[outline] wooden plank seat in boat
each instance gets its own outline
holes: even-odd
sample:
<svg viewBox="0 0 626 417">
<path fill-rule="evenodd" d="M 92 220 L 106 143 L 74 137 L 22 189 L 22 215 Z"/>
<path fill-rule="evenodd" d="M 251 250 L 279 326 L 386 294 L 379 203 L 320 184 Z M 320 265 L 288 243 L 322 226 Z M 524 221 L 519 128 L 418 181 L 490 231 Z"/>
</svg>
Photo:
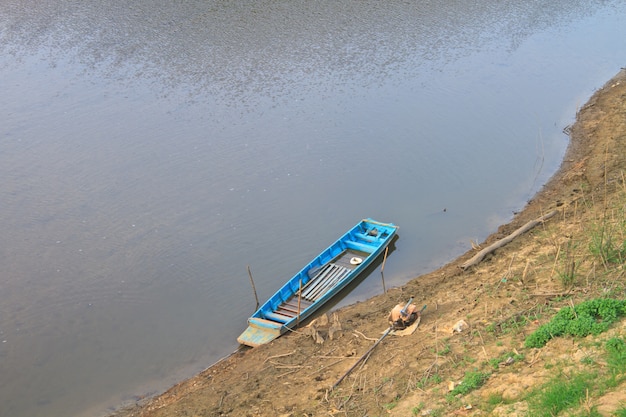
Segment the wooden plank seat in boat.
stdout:
<svg viewBox="0 0 626 417">
<path fill-rule="evenodd" d="M 333 263 L 329 263 L 320 269 L 318 272 L 302 291 L 302 299 L 313 302 L 322 296 L 338 282 L 350 273 L 350 269 Z"/>
<path fill-rule="evenodd" d="M 282 303 L 272 312 L 264 312 L 263 316 L 267 319 L 280 323 L 287 323 L 298 315 L 298 303 L 300 303 L 299 308 L 301 312 L 311 305 L 314 301 L 322 296 L 338 282 L 346 276 L 350 271 L 350 269 L 330 262 L 322 267 L 303 289 L 299 300 L 297 295 Z"/>
<path fill-rule="evenodd" d="M 308 307 L 313 304 L 313 303 L 300 297 L 298 300 L 298 295 L 296 294 L 280 304 L 273 313 L 266 312 L 263 314 L 266 318 L 279 323 L 285 323 L 294 318 L 298 315 L 298 306 L 300 312 L 304 311 Z"/>
<path fill-rule="evenodd" d="M 277 322 L 282 323 L 286 323 L 288 322 L 293 318 L 288 316 L 281 314 L 277 312 L 264 312 L 263 314 L 264 318 Z"/>
<path fill-rule="evenodd" d="M 310 306 L 312 303 L 309 301 L 301 298 L 301 296 L 299 300 L 297 295 L 297 294 L 280 304 L 276 310 L 280 314 L 293 318 Z"/>
<path fill-rule="evenodd" d="M 287 304 L 282 304 L 278 307 L 277 311 L 282 312 L 280 313 L 285 315 L 292 316 L 299 314 L 298 313 L 297 305 L 296 307 L 291 306 Z"/>
<path fill-rule="evenodd" d="M 302 290 L 302 294 L 298 297 L 297 293 L 282 303 L 272 312 L 265 312 L 264 317 L 270 320 L 280 323 L 286 323 L 290 320 L 296 317 L 303 311 L 321 297 L 342 279 L 350 273 L 351 268 L 334 263 L 328 263 L 320 268 Z"/>
<path fill-rule="evenodd" d="M 296 312 L 299 306 L 300 311 L 304 310 L 305 309 L 311 305 L 312 303 L 306 300 L 301 299 L 301 297 L 299 301 L 297 294 L 280 305 L 287 308 L 296 309 Z"/>
</svg>

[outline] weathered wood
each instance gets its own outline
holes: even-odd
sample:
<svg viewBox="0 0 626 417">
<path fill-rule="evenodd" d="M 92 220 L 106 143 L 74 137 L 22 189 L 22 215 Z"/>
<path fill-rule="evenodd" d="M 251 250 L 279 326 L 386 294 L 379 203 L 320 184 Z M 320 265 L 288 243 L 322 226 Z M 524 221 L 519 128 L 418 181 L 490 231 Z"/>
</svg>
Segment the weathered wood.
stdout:
<svg viewBox="0 0 626 417">
<path fill-rule="evenodd" d="M 343 269 L 338 269 L 336 273 L 328 280 L 321 285 L 313 293 L 307 296 L 308 299 L 314 301 L 320 298 L 325 295 L 327 291 L 334 287 L 338 282 L 348 275 L 350 271 L 348 269 L 342 268 Z"/>
<path fill-rule="evenodd" d="M 291 317 L 295 317 L 298 313 L 296 310 L 292 309 L 289 308 L 284 305 L 282 305 L 278 307 L 276 311 L 280 313 L 281 314 L 286 315 Z"/>
<path fill-rule="evenodd" d="M 328 276 L 334 273 L 334 263 L 328 263 L 321 268 L 318 272 L 304 287 L 300 292 L 305 299 L 308 298 L 308 294 L 316 288 L 322 282 L 328 278 Z"/>
<path fill-rule="evenodd" d="M 537 225 L 554 216 L 558 212 L 555 210 L 537 219 L 530 221 L 506 237 L 499 240 L 480 251 L 470 259 L 462 264 L 460 267 L 464 270 L 481 262 L 484 258 L 487 255 L 499 248 L 509 243 L 517 237 L 533 228 Z"/>
<path fill-rule="evenodd" d="M 328 268 L 328 272 L 325 272 L 323 277 L 316 278 L 318 281 L 302 293 L 303 298 L 309 301 L 314 301 L 323 295 L 327 290 L 331 288 L 341 279 L 342 279 L 349 274 L 350 270 L 341 266 L 332 263 L 330 268 Z"/>
<path fill-rule="evenodd" d="M 383 261 L 381 268 L 381 273 L 385 272 L 384 271 L 384 268 L 386 263 L 388 251 L 388 245 L 385 249 Z"/>
</svg>

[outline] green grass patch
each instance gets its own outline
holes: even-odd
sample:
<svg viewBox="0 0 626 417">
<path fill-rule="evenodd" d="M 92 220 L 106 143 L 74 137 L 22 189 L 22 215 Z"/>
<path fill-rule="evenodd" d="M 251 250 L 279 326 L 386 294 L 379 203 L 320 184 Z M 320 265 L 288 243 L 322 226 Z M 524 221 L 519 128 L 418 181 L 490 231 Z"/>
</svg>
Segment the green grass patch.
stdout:
<svg viewBox="0 0 626 417">
<path fill-rule="evenodd" d="M 626 300 L 607 299 L 595 299 L 583 302 L 573 307 L 564 307 L 555 315 L 551 321 L 541 326 L 534 332 L 525 339 L 525 346 L 529 348 L 539 348 L 544 346 L 550 340 L 555 337 L 570 335 L 571 336 L 584 337 L 590 334 L 597 335 L 607 330 L 612 323 L 616 321 L 619 317 L 626 315 Z"/>
<path fill-rule="evenodd" d="M 474 390 L 479 388 L 486 382 L 490 375 L 490 373 L 485 373 L 474 371 L 469 371 L 465 373 L 463 381 L 458 385 L 454 389 L 448 393 L 447 399 L 450 403 L 457 395 L 465 395 Z"/>
<path fill-rule="evenodd" d="M 606 341 L 605 346 L 607 354 L 607 364 L 609 368 L 613 374 L 623 374 L 626 370 L 626 343 L 623 338 L 618 337 L 614 337 Z"/>
<path fill-rule="evenodd" d="M 539 417 L 550 417 L 559 415 L 560 412 L 580 406 L 586 399 L 589 391 L 593 389 L 593 386 L 596 375 L 589 373 L 581 373 L 569 377 L 560 375 L 534 391 L 530 395 L 528 401 L 529 406 L 528 415 Z"/>
</svg>

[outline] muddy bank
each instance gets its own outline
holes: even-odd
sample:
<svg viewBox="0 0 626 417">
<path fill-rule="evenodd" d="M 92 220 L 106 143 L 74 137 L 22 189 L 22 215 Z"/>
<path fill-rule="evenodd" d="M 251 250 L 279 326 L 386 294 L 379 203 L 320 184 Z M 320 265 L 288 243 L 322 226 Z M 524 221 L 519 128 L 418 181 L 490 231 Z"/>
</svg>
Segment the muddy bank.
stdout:
<svg viewBox="0 0 626 417">
<path fill-rule="evenodd" d="M 343 330 L 338 336 L 321 344 L 299 331 L 256 349 L 242 349 L 193 378 L 180 383 L 161 395 L 132 404 L 116 413 L 118 417 L 141 416 L 228 416 L 411 415 L 420 410 L 450 410 L 442 398 L 450 381 L 458 380 L 466 369 L 498 355 L 505 347 L 524 353 L 528 363 L 534 353 L 523 348 L 523 337 L 540 323 L 528 322 L 514 335 L 488 331 L 516 317 L 526 316 L 538 308 L 550 308 L 554 295 L 567 294 L 574 301 L 587 298 L 606 289 L 603 285 L 582 280 L 579 286 L 566 289 L 556 277 L 562 240 L 580 235 L 586 224 L 599 216 L 595 209 L 623 190 L 626 165 L 626 71 L 622 70 L 590 99 L 579 111 L 570 132 L 571 142 L 560 170 L 510 223 L 502 226 L 480 246 L 485 246 L 509 234 L 527 222 L 555 209 L 557 215 L 490 255 L 477 266 L 464 270 L 458 267 L 475 254 L 475 248 L 441 268 L 364 302 L 337 311 Z M 405 300 L 415 295 L 417 303 L 427 305 L 420 326 L 413 335 L 403 337 L 391 336 L 378 346 L 363 366 L 358 368 L 334 390 L 329 389 L 374 342 L 388 326 L 387 315 L 396 304 Z M 523 381 L 511 382 L 510 375 L 502 372 L 490 376 L 490 389 L 505 391 L 513 385 L 524 391 L 546 379 L 546 369 L 526 364 L 515 371 Z M 449 329 L 461 318 L 468 323 L 471 330 L 457 335 Z M 480 405 L 465 410 L 464 415 L 482 415 Z M 571 348 L 571 344 L 555 348 L 564 350 Z M 585 255 L 580 255 L 581 266 L 586 260 Z"/>
</svg>

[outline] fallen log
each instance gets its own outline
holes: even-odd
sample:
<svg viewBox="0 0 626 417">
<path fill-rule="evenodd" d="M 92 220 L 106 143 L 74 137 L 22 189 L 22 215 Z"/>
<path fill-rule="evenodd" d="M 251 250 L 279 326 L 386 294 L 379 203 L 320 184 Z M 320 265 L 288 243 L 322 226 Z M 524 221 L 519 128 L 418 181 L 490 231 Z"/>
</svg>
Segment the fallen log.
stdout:
<svg viewBox="0 0 626 417">
<path fill-rule="evenodd" d="M 534 227 L 552 217 L 558 212 L 554 210 L 534 220 L 530 221 L 506 237 L 499 240 L 480 251 L 470 259 L 462 264 L 460 268 L 464 270 L 481 262 L 484 258 L 487 255 L 499 248 L 509 243 L 517 237 L 533 228 Z"/>
</svg>

